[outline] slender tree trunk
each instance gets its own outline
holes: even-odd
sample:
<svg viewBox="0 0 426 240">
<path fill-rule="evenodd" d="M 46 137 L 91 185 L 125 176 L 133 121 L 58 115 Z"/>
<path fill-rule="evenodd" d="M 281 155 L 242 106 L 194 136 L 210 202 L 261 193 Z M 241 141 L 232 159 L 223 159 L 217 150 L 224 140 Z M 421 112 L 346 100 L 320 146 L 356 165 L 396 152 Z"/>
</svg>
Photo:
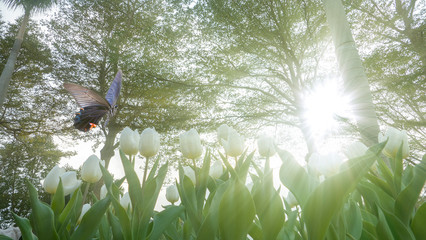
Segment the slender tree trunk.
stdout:
<svg viewBox="0 0 426 240">
<path fill-rule="evenodd" d="M 0 76 L 0 108 L 1 108 L 5 100 L 7 92 L 8 87 L 14 71 L 15 64 L 17 60 L 18 54 L 21 47 L 26 29 L 27 24 L 29 20 L 30 14 L 30 10 L 25 10 L 25 14 L 14 43 L 7 61 L 2 72 Z"/>
<path fill-rule="evenodd" d="M 101 154 L 101 159 L 104 160 L 105 160 L 105 167 L 108 168 L 110 161 L 110 159 L 114 156 L 114 152 L 115 148 L 114 146 L 116 137 L 119 131 L 118 127 L 116 126 L 115 121 L 114 122 L 110 122 L 108 126 L 108 133 L 106 137 L 105 143 L 103 147 L 100 152 Z"/>
<path fill-rule="evenodd" d="M 345 90 L 345 94 L 351 98 L 351 103 L 358 129 L 365 144 L 370 145 L 377 143 L 377 139 L 379 130 L 376 113 L 373 103 L 368 81 L 351 32 L 341 0 L 323 0 L 328 23 L 330 28 L 334 44 L 339 67 L 344 81 Z"/>
</svg>

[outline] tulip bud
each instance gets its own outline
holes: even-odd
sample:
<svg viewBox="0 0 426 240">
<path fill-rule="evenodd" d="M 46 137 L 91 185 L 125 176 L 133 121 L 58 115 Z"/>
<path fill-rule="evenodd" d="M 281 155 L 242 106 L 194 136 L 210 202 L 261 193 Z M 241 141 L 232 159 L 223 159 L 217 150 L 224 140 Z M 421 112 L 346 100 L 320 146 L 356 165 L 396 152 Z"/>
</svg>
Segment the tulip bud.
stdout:
<svg viewBox="0 0 426 240">
<path fill-rule="evenodd" d="M 260 137 L 257 142 L 258 147 L 258 151 L 261 156 L 265 157 L 269 157 L 273 156 L 276 152 L 275 150 L 274 141 L 272 137 L 265 135 L 264 135 Z"/>
<path fill-rule="evenodd" d="M 227 140 L 222 139 L 222 144 L 224 148 L 227 155 L 232 157 L 236 157 L 242 154 L 244 150 L 244 139 L 237 131 L 232 128 L 230 128 L 228 132 L 228 135 Z"/>
<path fill-rule="evenodd" d="M 348 159 L 352 159 L 355 158 L 360 157 L 366 154 L 366 151 L 369 149 L 361 142 L 354 142 L 348 146 L 344 151 L 344 153 Z"/>
<path fill-rule="evenodd" d="M 129 208 L 131 212 L 132 209 L 132 206 L 130 196 L 128 192 L 126 192 L 120 199 L 120 203 L 123 208 L 127 211 L 128 207 Z"/>
<path fill-rule="evenodd" d="M 379 134 L 378 138 L 379 142 L 383 142 L 387 140 L 388 138 L 388 141 L 384 149 L 383 148 L 383 153 L 387 156 L 392 158 L 395 157 L 401 145 L 402 144 L 403 144 L 402 151 L 402 157 L 404 158 L 408 157 L 409 153 L 409 147 L 408 138 L 407 134 L 405 130 L 400 131 L 392 127 L 389 127 L 384 135 L 380 133 Z"/>
<path fill-rule="evenodd" d="M 209 175 L 214 179 L 216 179 L 220 177 L 223 173 L 223 167 L 222 163 L 218 160 L 213 163 L 213 164 L 210 168 Z"/>
<path fill-rule="evenodd" d="M 139 138 L 140 138 L 139 134 L 137 130 L 133 131 L 129 127 L 125 127 L 121 133 L 120 138 L 120 148 L 125 154 L 130 155 L 135 155 L 138 153 L 139 143 Z"/>
<path fill-rule="evenodd" d="M 53 167 L 44 180 L 43 185 L 44 190 L 49 193 L 53 195 L 56 191 L 59 183 L 60 177 L 64 172 L 65 174 L 65 169 L 61 168 L 57 165 L 54 167 Z"/>
<path fill-rule="evenodd" d="M 63 173 L 60 177 L 63 183 L 64 195 L 65 196 L 72 193 L 80 186 L 82 182 L 81 180 L 77 180 L 77 175 L 75 171 L 70 171 Z"/>
<path fill-rule="evenodd" d="M 202 150 L 201 141 L 198 132 L 194 129 L 192 129 L 180 135 L 180 144 L 182 153 L 184 157 L 191 159 L 195 159 L 201 156 L 202 152 Z"/>
<path fill-rule="evenodd" d="M 154 128 L 147 128 L 141 133 L 139 143 L 139 150 L 141 154 L 142 155 L 147 158 L 155 155 L 158 153 L 160 145 L 160 137 L 158 133 L 156 132 Z"/>
<path fill-rule="evenodd" d="M 179 200 L 179 195 L 177 187 L 174 184 L 167 187 L 166 192 L 166 198 L 169 202 L 173 204 Z"/>
<path fill-rule="evenodd" d="M 102 173 L 99 164 L 101 163 L 102 165 L 106 164 L 102 161 L 95 155 L 91 155 L 84 163 L 81 170 L 81 176 L 83 180 L 89 183 L 94 183 L 99 181 L 102 176 Z"/>
<path fill-rule="evenodd" d="M 288 192 L 288 194 L 286 198 L 287 203 L 288 203 L 291 208 L 294 207 L 298 205 L 298 201 L 297 200 L 293 194 L 292 192 Z"/>
<path fill-rule="evenodd" d="M 81 221 L 83 217 L 86 213 L 91 207 L 91 205 L 87 203 L 83 205 L 82 208 L 80 216 L 77 222 L 78 225 Z"/>
<path fill-rule="evenodd" d="M 107 189 L 105 184 L 103 185 L 102 186 L 100 190 L 100 199 L 102 199 L 106 197 L 107 193 Z"/>
<path fill-rule="evenodd" d="M 223 124 L 217 128 L 217 133 L 219 142 L 220 144 L 222 140 L 220 139 L 225 139 L 226 141 L 228 134 L 228 132 L 230 127 L 226 124 Z"/>
<path fill-rule="evenodd" d="M 340 171 L 339 170 L 340 165 L 342 162 L 342 160 L 338 154 L 334 152 L 325 155 L 321 155 L 317 153 L 314 153 L 310 156 L 308 164 L 309 167 L 320 174 L 326 176 L 330 176 L 335 174 Z"/>
<path fill-rule="evenodd" d="M 196 178 L 194 170 L 190 167 L 189 166 L 185 166 L 183 167 L 184 173 L 184 175 L 188 177 L 193 182 L 194 186 L 196 182 Z"/>
</svg>

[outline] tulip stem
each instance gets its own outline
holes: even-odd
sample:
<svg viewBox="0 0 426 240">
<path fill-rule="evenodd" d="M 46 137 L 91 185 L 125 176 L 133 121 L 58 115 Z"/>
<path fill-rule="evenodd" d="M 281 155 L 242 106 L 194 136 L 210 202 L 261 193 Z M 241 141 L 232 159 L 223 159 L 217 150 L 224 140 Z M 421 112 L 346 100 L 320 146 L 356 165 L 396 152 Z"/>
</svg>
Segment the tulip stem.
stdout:
<svg viewBox="0 0 426 240">
<path fill-rule="evenodd" d="M 84 192 L 83 196 L 83 200 L 82 202 L 84 205 L 85 201 L 85 200 L 87 196 L 90 184 L 91 183 L 87 182 Z"/>
<path fill-rule="evenodd" d="M 145 167 L 144 170 L 143 181 L 142 186 L 143 186 L 146 180 L 148 166 L 149 158 L 150 157 L 146 157 Z"/>
<path fill-rule="evenodd" d="M 193 158 L 192 160 L 194 168 L 194 172 L 196 180 L 197 181 L 193 184 L 196 185 L 198 182 L 197 178 L 198 180 L 197 169 L 195 159 Z"/>
</svg>

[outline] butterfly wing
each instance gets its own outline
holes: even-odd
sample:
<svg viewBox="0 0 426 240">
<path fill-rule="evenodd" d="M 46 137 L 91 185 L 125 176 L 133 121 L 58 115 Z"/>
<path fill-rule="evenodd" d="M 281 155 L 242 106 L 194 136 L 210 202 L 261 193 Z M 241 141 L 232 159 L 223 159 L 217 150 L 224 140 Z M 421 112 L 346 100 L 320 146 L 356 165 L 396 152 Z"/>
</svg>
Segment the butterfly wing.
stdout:
<svg viewBox="0 0 426 240">
<path fill-rule="evenodd" d="M 76 84 L 70 83 L 64 83 L 64 88 L 70 92 L 76 100 L 78 105 L 82 108 L 88 107 L 91 106 L 103 106 L 109 108 L 111 106 L 108 101 L 107 101 L 103 98 L 93 91 Z"/>
<path fill-rule="evenodd" d="M 77 112 L 75 117 L 74 120 L 74 127 L 79 130 L 85 132 L 90 130 L 97 125 L 104 115 L 108 113 L 109 109 L 109 107 L 101 106 L 97 105 L 99 106 L 91 106 L 83 108 L 81 108 L 79 112 Z"/>
<path fill-rule="evenodd" d="M 106 99 L 110 105 L 114 107 L 116 104 L 120 93 L 121 87 L 122 78 L 122 74 L 121 70 L 119 70 L 116 75 L 116 76 L 109 89 L 106 96 Z"/>
</svg>

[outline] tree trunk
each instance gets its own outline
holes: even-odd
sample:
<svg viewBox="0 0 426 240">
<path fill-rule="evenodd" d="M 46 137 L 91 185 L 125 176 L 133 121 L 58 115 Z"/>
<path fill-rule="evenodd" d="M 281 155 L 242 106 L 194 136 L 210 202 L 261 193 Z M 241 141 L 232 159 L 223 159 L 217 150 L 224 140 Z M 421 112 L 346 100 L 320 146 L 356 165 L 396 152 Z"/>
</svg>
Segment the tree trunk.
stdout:
<svg viewBox="0 0 426 240">
<path fill-rule="evenodd" d="M 330 28 L 335 48 L 338 65 L 344 81 L 345 94 L 351 97 L 351 105 L 357 124 L 358 129 L 364 142 L 368 146 L 377 143 L 377 139 L 379 130 L 376 113 L 374 107 L 368 81 L 351 32 L 341 0 L 323 0 L 328 23 Z"/>
<path fill-rule="evenodd" d="M 116 137 L 119 132 L 119 128 L 116 126 L 115 122 L 110 122 L 108 128 L 108 133 L 106 136 L 105 144 L 104 145 L 100 152 L 101 154 L 101 160 L 105 160 L 105 167 L 108 168 L 110 161 L 110 160 L 114 155 L 115 146 L 114 145 Z"/>
<path fill-rule="evenodd" d="M 7 92 L 8 87 L 13 74 L 15 65 L 24 36 L 29 19 L 30 15 L 30 10 L 25 10 L 25 14 L 14 43 L 7 61 L 2 72 L 0 76 L 0 108 L 1 108 L 5 100 Z"/>
</svg>

